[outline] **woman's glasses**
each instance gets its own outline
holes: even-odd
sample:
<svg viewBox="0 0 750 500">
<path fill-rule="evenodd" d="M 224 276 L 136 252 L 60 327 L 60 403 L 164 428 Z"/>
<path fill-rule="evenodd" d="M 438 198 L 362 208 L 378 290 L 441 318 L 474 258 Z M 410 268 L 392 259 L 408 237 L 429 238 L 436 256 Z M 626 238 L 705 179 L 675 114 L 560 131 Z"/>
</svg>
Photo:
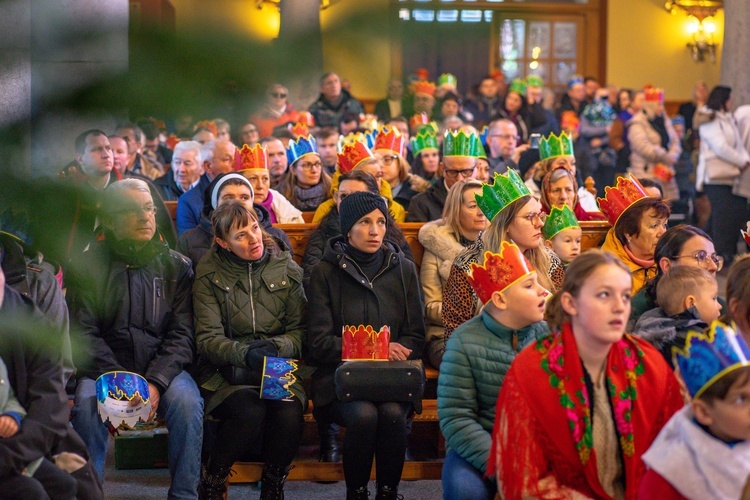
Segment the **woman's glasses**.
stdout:
<svg viewBox="0 0 750 500">
<path fill-rule="evenodd" d="M 707 270 L 710 266 L 709 262 L 713 262 L 716 267 L 716 271 L 720 271 L 723 267 L 724 263 L 724 258 L 716 254 L 708 254 L 704 249 L 691 254 L 672 257 L 672 260 L 676 260 L 682 258 L 694 258 L 700 268 Z"/>
<path fill-rule="evenodd" d="M 538 220 L 542 224 L 546 223 L 547 215 L 543 210 L 538 212 L 529 212 L 528 214 L 516 216 L 520 218 L 525 219 L 530 223 L 533 224 L 534 220 Z"/>
<path fill-rule="evenodd" d="M 270 95 L 275 98 L 286 98 L 287 96 L 287 94 L 282 92 L 271 92 Z"/>
</svg>

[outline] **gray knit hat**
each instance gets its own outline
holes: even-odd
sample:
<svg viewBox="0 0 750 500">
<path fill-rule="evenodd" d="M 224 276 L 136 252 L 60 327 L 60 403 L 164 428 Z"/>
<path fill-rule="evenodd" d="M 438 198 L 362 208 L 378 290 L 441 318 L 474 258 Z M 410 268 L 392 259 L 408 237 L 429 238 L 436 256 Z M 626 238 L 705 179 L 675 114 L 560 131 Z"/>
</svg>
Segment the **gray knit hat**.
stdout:
<svg viewBox="0 0 750 500">
<path fill-rule="evenodd" d="M 387 220 L 388 208 L 382 196 L 374 194 L 368 191 L 361 192 L 355 192 L 345 197 L 341 202 L 339 208 L 339 213 L 341 231 L 344 236 L 348 234 L 354 224 L 365 215 L 378 208 L 383 213 Z"/>
</svg>

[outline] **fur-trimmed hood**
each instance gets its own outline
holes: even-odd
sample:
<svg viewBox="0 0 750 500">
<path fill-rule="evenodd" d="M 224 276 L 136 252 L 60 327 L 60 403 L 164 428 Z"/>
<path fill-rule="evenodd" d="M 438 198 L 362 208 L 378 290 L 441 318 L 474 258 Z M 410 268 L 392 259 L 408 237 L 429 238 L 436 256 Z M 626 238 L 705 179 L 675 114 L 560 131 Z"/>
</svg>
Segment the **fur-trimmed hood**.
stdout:
<svg viewBox="0 0 750 500">
<path fill-rule="evenodd" d="M 418 239 L 425 249 L 433 254 L 441 260 L 439 267 L 439 274 L 443 280 L 447 280 L 449 276 L 452 263 L 455 258 L 464 248 L 456 239 L 449 226 L 440 219 L 432 222 L 425 223 L 419 232 Z"/>
</svg>

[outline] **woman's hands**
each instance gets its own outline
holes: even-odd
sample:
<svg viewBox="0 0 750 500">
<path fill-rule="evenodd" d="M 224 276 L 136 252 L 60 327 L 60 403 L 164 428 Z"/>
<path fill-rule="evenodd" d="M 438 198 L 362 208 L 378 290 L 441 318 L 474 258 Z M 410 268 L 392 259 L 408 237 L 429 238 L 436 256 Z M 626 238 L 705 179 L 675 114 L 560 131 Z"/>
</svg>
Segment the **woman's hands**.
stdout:
<svg viewBox="0 0 750 500">
<path fill-rule="evenodd" d="M 262 374 L 264 362 L 264 357 L 268 356 L 271 357 L 278 356 L 278 350 L 275 344 L 269 340 L 256 340 L 248 344 L 248 350 L 245 356 L 245 360 L 247 367 Z"/>
<path fill-rule="evenodd" d="M 400 361 L 407 360 L 409 355 L 411 354 L 412 350 L 407 348 L 400 344 L 396 342 L 389 342 L 389 361 Z"/>
</svg>

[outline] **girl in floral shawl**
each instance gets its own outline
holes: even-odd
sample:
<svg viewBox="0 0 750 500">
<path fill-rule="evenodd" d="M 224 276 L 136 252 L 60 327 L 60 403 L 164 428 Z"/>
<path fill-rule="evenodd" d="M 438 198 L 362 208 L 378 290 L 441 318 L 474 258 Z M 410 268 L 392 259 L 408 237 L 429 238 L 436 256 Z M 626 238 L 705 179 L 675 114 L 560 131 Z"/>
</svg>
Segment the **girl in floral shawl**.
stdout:
<svg viewBox="0 0 750 500">
<path fill-rule="evenodd" d="M 516 358 L 507 374 L 497 402 L 492 448 L 487 469 L 488 475 L 496 474 L 499 490 L 506 499 L 533 497 L 548 499 L 585 497 L 594 498 L 635 499 L 644 468 L 641 458 L 665 423 L 682 405 L 677 381 L 661 355 L 649 343 L 624 333 L 630 310 L 631 278 L 629 271 L 612 253 L 591 249 L 577 258 L 568 268 L 562 288 L 549 302 L 547 312 L 550 330 L 556 332 L 523 350 Z"/>
</svg>

